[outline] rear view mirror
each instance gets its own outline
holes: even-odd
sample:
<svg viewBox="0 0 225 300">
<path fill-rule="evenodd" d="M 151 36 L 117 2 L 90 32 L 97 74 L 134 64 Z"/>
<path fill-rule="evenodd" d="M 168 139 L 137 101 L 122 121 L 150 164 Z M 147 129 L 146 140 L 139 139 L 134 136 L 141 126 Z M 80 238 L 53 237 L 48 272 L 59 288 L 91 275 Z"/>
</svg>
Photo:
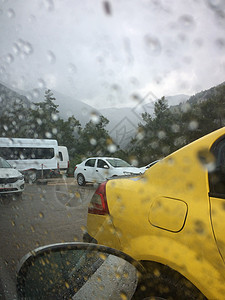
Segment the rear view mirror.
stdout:
<svg viewBox="0 0 225 300">
<path fill-rule="evenodd" d="M 132 258 L 121 252 L 107 247 L 94 244 L 78 243 L 63 243 L 42 247 L 35 250 L 26 255 L 20 263 L 17 275 L 17 291 L 19 299 L 97 299 L 123 299 L 120 295 L 124 295 L 125 299 L 131 299 L 136 289 L 138 280 L 137 271 L 140 266 Z"/>
</svg>

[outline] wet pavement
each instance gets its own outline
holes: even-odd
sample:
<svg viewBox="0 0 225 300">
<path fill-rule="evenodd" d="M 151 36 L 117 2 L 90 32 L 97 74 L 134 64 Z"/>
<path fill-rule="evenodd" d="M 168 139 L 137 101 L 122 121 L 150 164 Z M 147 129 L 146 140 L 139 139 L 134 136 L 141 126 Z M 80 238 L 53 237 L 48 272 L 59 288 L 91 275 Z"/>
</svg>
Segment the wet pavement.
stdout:
<svg viewBox="0 0 225 300">
<path fill-rule="evenodd" d="M 86 228 L 87 206 L 96 188 L 90 184 L 84 187 L 79 187 L 73 177 L 64 179 L 50 179 L 48 182 L 30 185 L 27 184 L 21 199 L 14 199 L 8 196 L 0 198 L 0 228 L 1 232 L 0 243 L 0 299 L 15 299 L 16 268 L 19 261 L 25 254 L 35 248 L 48 244 L 63 242 L 78 241 L 82 241 L 82 235 Z"/>
</svg>

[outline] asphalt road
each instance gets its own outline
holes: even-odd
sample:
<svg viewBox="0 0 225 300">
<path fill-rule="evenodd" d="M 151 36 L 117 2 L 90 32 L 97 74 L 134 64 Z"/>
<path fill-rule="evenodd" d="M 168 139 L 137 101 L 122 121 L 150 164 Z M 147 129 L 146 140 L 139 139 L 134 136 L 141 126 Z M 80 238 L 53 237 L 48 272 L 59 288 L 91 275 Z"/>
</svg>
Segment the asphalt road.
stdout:
<svg viewBox="0 0 225 300">
<path fill-rule="evenodd" d="M 15 299 L 16 268 L 19 261 L 26 253 L 35 248 L 48 244 L 63 242 L 78 241 L 82 241 L 82 235 L 86 228 L 87 206 L 96 188 L 91 185 L 83 187 L 79 187 L 74 179 L 54 179 L 49 181 L 48 184 L 40 184 L 26 185 L 22 198 L 14 200 L 8 197 L 0 197 L 0 230 L 1 234 L 0 241 L 0 299 Z"/>
</svg>

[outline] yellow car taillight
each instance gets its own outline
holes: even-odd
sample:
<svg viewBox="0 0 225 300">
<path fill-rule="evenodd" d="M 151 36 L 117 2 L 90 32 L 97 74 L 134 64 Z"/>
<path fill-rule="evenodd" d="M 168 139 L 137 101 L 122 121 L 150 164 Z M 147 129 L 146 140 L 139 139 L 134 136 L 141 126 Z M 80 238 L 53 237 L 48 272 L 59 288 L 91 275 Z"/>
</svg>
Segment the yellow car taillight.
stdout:
<svg viewBox="0 0 225 300">
<path fill-rule="evenodd" d="M 100 184 L 92 198 L 88 208 L 88 213 L 92 214 L 103 215 L 109 214 L 109 212 L 106 195 L 106 183 L 108 182 L 104 182 Z"/>
</svg>

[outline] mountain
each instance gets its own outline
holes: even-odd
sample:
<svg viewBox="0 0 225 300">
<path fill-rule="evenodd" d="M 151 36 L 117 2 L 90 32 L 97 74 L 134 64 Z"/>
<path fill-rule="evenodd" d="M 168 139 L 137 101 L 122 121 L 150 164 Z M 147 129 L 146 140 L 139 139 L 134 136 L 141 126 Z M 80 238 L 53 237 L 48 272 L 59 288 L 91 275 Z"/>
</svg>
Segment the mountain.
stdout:
<svg viewBox="0 0 225 300">
<path fill-rule="evenodd" d="M 138 124 L 143 122 L 141 115 L 142 113 L 146 112 L 153 116 L 154 112 L 154 101 L 157 99 L 152 99 L 152 95 L 149 95 L 150 97 L 145 98 L 139 102 L 139 103 L 132 107 L 116 108 L 108 108 L 99 110 L 102 115 L 106 117 L 110 121 L 106 128 L 116 144 L 120 145 L 121 149 L 125 148 L 132 138 L 137 132 Z M 170 96 L 166 97 L 169 106 L 173 106 L 182 103 L 186 102 L 190 96 L 184 95 L 180 95 Z"/>
<path fill-rule="evenodd" d="M 225 82 L 224 82 L 220 84 L 207 90 L 205 90 L 195 94 L 196 95 L 191 96 L 189 100 L 187 101 L 191 104 L 202 101 L 207 100 L 217 95 L 218 94 L 218 90 L 225 85 Z"/>
<path fill-rule="evenodd" d="M 1 83 L 0 84 L 0 114 L 8 107 L 9 107 L 15 104 L 15 103 L 22 102 L 25 108 L 26 107 L 30 107 L 31 103 L 26 97 L 14 91 Z"/>
<path fill-rule="evenodd" d="M 59 105 L 58 109 L 62 118 L 65 119 L 73 115 L 76 119 L 80 121 L 82 127 L 94 117 L 101 114 L 109 120 L 109 123 L 106 128 L 116 144 L 124 149 L 131 139 L 137 132 L 138 125 L 142 120 L 141 114 L 145 112 L 153 115 L 154 111 L 154 101 L 149 97 L 145 98 L 133 107 L 115 108 L 108 108 L 97 110 L 93 107 L 81 101 L 63 94 L 55 90 L 52 90 L 53 94 L 56 99 L 56 104 Z M 40 102 L 44 100 L 45 89 L 34 89 L 30 91 L 15 90 L 0 83 L 0 112 L 7 106 L 12 106 L 15 101 L 22 101 L 24 105 L 29 107 L 31 103 Z M 167 98 L 169 105 L 175 105 L 176 103 L 180 103 L 187 100 L 189 96 L 184 95 L 168 96 Z"/>
<path fill-rule="evenodd" d="M 189 98 L 190 100 L 190 96 L 183 94 L 177 94 L 179 95 L 171 96 L 166 96 L 165 98 L 167 99 L 169 107 L 170 106 L 172 106 L 177 105 L 183 103 L 185 103 Z"/>
<path fill-rule="evenodd" d="M 96 109 L 89 105 L 83 102 L 76 99 L 63 94 L 55 90 L 51 90 L 53 93 L 54 98 L 55 96 L 55 104 L 59 105 L 58 109 L 61 117 L 64 119 L 67 119 L 73 115 L 76 119 L 80 121 L 82 127 L 84 127 L 86 123 L 90 121 L 92 117 L 92 116 L 99 115 L 99 113 Z M 33 102 L 40 102 L 44 100 L 45 90 L 46 89 L 34 89 L 28 92 L 22 92 Z"/>
</svg>

